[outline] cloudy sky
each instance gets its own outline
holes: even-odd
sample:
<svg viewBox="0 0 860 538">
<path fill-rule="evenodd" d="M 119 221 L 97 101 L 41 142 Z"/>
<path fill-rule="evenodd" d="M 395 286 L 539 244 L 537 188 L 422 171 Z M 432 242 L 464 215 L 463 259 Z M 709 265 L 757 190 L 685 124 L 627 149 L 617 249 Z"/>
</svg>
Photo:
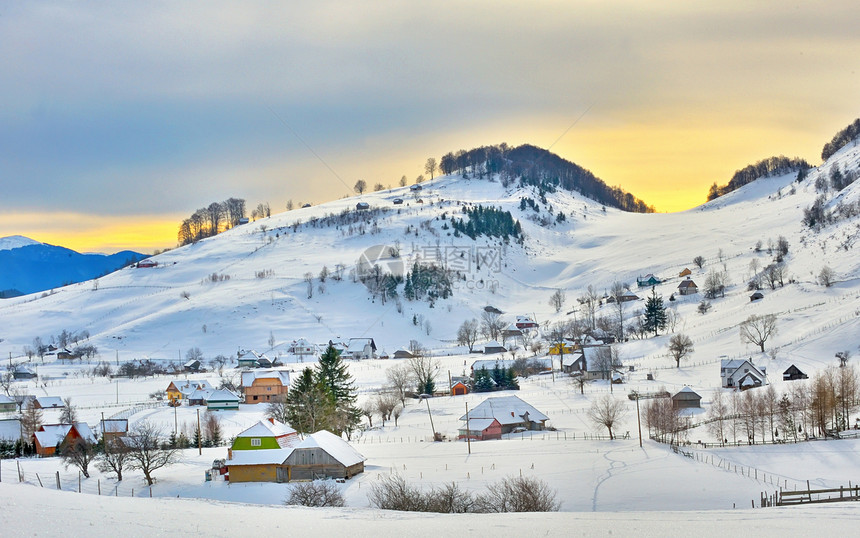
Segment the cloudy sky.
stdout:
<svg viewBox="0 0 860 538">
<path fill-rule="evenodd" d="M 224 2 L 0 2 L 0 236 L 19 234 L 85 251 L 150 250 L 175 245 L 178 223 L 197 208 L 234 195 L 282 211 L 287 201 L 316 203 L 350 194 L 356 179 L 395 186 L 401 176 L 417 177 L 428 157 L 487 144 L 528 142 L 549 149 L 591 170 L 609 184 L 621 186 L 663 211 L 684 210 L 703 202 L 710 183 L 726 183 L 736 169 L 772 155 L 800 156 L 818 165 L 823 144 L 860 114 L 860 2 L 683 1 L 641 0 L 492 1 Z"/>
</svg>

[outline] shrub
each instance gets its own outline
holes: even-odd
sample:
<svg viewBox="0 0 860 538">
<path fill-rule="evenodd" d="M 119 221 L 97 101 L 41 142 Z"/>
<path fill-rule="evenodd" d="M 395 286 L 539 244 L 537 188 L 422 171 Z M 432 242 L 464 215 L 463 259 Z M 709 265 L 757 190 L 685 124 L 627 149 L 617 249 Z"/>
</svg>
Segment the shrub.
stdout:
<svg viewBox="0 0 860 538">
<path fill-rule="evenodd" d="M 543 481 L 536 478 L 535 477 L 507 477 L 499 482 L 490 485 L 485 493 L 478 496 L 476 500 L 477 511 L 489 513 L 512 512 L 543 512 L 558 511 L 560 507 L 560 502 L 556 500 L 557 493 L 553 490 Z"/>
<path fill-rule="evenodd" d="M 287 505 L 295 505 L 313 507 L 341 507 L 345 506 L 345 500 L 340 489 L 334 481 L 328 480 L 319 480 L 315 481 L 295 484 L 291 487 L 289 495 L 284 502 Z"/>
</svg>

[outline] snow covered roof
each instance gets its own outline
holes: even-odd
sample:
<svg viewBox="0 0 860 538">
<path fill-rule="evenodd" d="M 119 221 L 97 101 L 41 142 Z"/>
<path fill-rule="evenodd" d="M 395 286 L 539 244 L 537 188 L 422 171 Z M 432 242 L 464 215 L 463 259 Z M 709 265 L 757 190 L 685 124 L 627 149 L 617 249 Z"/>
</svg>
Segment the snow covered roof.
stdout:
<svg viewBox="0 0 860 538">
<path fill-rule="evenodd" d="M 0 404 L 6 404 L 13 403 L 13 400 L 7 396 L 3 394 L 0 394 Z"/>
<path fill-rule="evenodd" d="M 41 408 L 48 408 L 65 407 L 65 403 L 61 397 L 51 396 L 45 396 L 43 397 L 37 397 L 36 401 Z"/>
<path fill-rule="evenodd" d="M 528 414 L 528 420 L 535 422 L 548 421 L 548 417 L 526 402 L 515 396 L 505 396 L 503 397 L 492 397 L 487 399 L 470 411 L 469 416 L 471 424 L 473 419 L 481 418 L 496 419 L 503 425 L 516 424 L 522 423 L 524 419 L 524 415 Z M 463 415 L 459 420 L 466 420 L 466 415 Z"/>
<path fill-rule="evenodd" d="M 173 380 L 172 383 L 176 389 L 186 397 L 198 389 L 211 390 L 215 390 L 208 381 L 202 380 Z"/>
<path fill-rule="evenodd" d="M 297 434 L 297 432 L 288 425 L 275 420 L 273 422 L 267 419 L 261 420 L 249 428 L 240 433 L 235 437 L 278 437 Z"/>
<path fill-rule="evenodd" d="M 247 387 L 252 386 L 255 380 L 260 379 L 275 379 L 279 380 L 282 386 L 288 386 L 290 383 L 290 375 L 289 371 L 283 370 L 255 370 L 242 373 L 242 386 Z"/>
<path fill-rule="evenodd" d="M 346 349 L 346 353 L 359 352 L 363 352 L 366 346 L 370 346 L 374 351 L 376 348 L 375 344 L 372 338 L 350 338 L 348 345 Z"/>
<path fill-rule="evenodd" d="M 54 425 L 43 425 L 41 431 L 35 432 L 35 435 L 41 446 L 46 447 L 54 447 L 63 442 L 73 426 L 70 424 L 56 424 Z M 91 442 L 95 442 L 95 437 L 87 424 L 83 423 L 76 423 L 74 427 L 81 437 Z"/>
<path fill-rule="evenodd" d="M 308 436 L 305 440 L 295 446 L 294 450 L 298 450 L 319 447 L 343 465 L 347 467 L 363 462 L 366 458 L 357 451 L 348 443 L 339 436 L 325 430 L 322 430 Z"/>
<path fill-rule="evenodd" d="M 494 418 L 479 418 L 475 419 L 471 418 L 471 412 L 470 414 L 470 418 L 468 421 L 468 428 L 470 432 L 480 432 L 486 429 L 492 425 L 497 420 Z M 465 423 L 463 429 L 463 430 L 467 429 Z"/>
<path fill-rule="evenodd" d="M 685 386 L 672 397 L 672 399 L 690 400 L 693 399 L 701 399 L 701 396 L 696 393 L 693 389 L 688 386 Z"/>
<path fill-rule="evenodd" d="M 276 449 L 246 450 L 240 450 L 232 451 L 232 459 L 226 461 L 227 466 L 248 465 L 280 465 L 287 459 L 292 452 L 294 448 L 280 448 Z"/>
<path fill-rule="evenodd" d="M 214 391 L 210 393 L 206 399 L 208 401 L 224 401 L 237 402 L 241 399 L 237 395 L 230 391 L 226 389 L 220 389 Z"/>
<path fill-rule="evenodd" d="M 19 419 L 9 419 L 7 420 L 0 420 L 0 440 L 14 441 L 19 439 L 21 434 L 21 427 Z"/>
<path fill-rule="evenodd" d="M 128 419 L 105 419 L 101 421 L 102 433 L 126 433 L 128 430 Z"/>
</svg>

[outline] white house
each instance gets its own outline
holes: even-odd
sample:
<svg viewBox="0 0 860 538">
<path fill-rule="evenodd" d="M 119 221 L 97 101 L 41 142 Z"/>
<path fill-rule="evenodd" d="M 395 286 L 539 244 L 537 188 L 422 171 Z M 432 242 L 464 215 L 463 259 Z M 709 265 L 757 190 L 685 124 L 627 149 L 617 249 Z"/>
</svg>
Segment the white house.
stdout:
<svg viewBox="0 0 860 538">
<path fill-rule="evenodd" d="M 350 338 L 348 345 L 343 354 L 346 358 L 350 358 L 358 360 L 375 358 L 377 348 L 373 339 L 371 338 Z"/>
<path fill-rule="evenodd" d="M 743 390 L 760 386 L 767 384 L 766 375 L 766 369 L 763 367 L 759 368 L 753 365 L 750 359 L 736 359 L 732 360 L 721 360 L 721 383 L 723 388 L 739 388 Z"/>
<path fill-rule="evenodd" d="M 548 417 L 526 402 L 515 396 L 490 397 L 468 412 L 468 421 L 477 419 L 496 419 L 501 425 L 502 433 L 509 433 L 514 429 L 520 427 L 530 430 L 544 430 Z M 466 421 L 467 416 L 463 415 L 459 420 Z"/>
</svg>

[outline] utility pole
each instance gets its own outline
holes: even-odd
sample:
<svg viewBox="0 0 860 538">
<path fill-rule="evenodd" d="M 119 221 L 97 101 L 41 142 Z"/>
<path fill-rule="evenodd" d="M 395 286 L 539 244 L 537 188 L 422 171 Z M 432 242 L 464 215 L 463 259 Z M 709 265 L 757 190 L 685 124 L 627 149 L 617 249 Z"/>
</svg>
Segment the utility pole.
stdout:
<svg viewBox="0 0 860 538">
<path fill-rule="evenodd" d="M 428 414 L 430 418 L 431 426 L 431 428 L 433 432 L 433 439 L 435 442 L 437 437 L 435 427 L 433 423 L 432 414 L 430 410 L 429 403 L 429 399 L 428 397 L 425 401 L 427 406 Z"/>
<path fill-rule="evenodd" d="M 466 432 L 467 444 L 467 448 L 468 454 L 471 454 L 470 440 L 469 417 L 469 411 L 468 404 L 466 401 L 466 417 L 467 427 Z"/>
<path fill-rule="evenodd" d="M 637 390 L 636 395 L 637 418 L 638 431 L 639 435 L 639 439 L 640 449 L 643 445 L 642 439 L 641 424 L 640 412 L 639 407 L 639 394 Z"/>
<path fill-rule="evenodd" d="M 199 455 L 202 455 L 202 438 L 200 424 L 200 411 L 198 407 L 197 412 L 197 429 L 198 445 L 198 449 Z"/>
</svg>

